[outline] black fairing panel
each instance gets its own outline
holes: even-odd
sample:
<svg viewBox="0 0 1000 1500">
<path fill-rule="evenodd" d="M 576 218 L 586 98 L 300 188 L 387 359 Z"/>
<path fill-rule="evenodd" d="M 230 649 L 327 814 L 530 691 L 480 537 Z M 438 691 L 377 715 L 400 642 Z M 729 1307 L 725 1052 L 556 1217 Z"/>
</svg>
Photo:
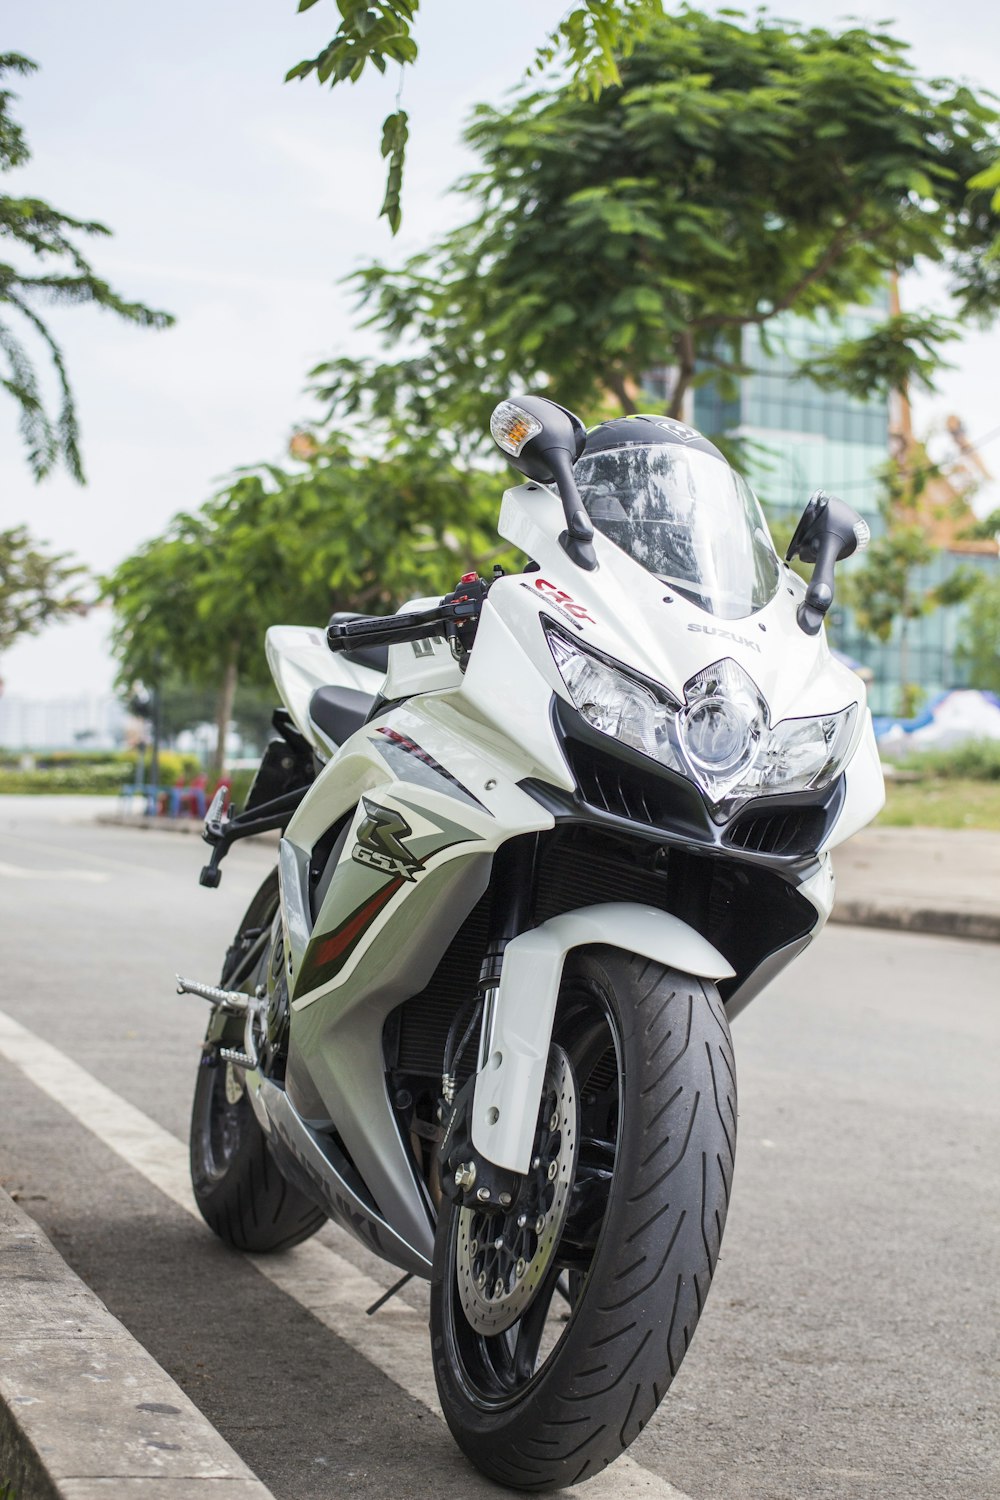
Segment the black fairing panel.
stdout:
<svg viewBox="0 0 1000 1500">
<path fill-rule="evenodd" d="M 553 698 L 553 724 L 577 787 L 573 794 L 535 779 L 520 784 L 554 814 L 556 829 L 539 839 L 535 921 L 599 901 L 630 900 L 654 906 L 681 918 L 710 941 L 735 969 L 735 977 L 718 986 L 725 1002 L 774 954 L 807 942 L 818 921 L 817 909 L 797 888 L 819 868 L 818 850 L 839 813 L 845 793 L 844 777 L 822 792 L 758 798 L 746 803 L 727 824 L 716 824 L 694 784 L 593 729 L 572 706 Z"/>
<path fill-rule="evenodd" d="M 762 862 L 784 869 L 815 865 L 817 852 L 839 815 L 845 795 L 844 776 L 823 791 L 759 797 L 746 802 L 726 824 L 717 824 L 694 783 L 593 728 L 573 707 L 553 697 L 553 724 L 578 790 L 570 795 L 542 782 L 526 782 L 523 786 L 565 821 L 600 822 L 675 845 L 698 847 L 752 863 Z"/>
<path fill-rule="evenodd" d="M 686 848 L 656 846 L 646 839 L 620 835 L 610 838 L 603 825 L 562 824 L 541 837 L 536 875 L 535 918 L 537 922 L 591 904 L 623 900 L 656 907 L 680 918 L 704 936 L 736 970 L 735 977 L 718 985 L 724 1001 L 733 994 L 769 955 L 811 933 L 817 921 L 816 909 L 786 876 L 761 864 L 752 865 Z"/>
</svg>

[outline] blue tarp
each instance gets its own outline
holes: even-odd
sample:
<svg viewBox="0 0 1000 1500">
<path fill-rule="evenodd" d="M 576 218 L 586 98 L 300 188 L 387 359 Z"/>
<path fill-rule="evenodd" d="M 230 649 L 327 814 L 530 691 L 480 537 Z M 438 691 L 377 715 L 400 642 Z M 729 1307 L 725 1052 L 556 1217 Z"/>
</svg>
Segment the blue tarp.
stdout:
<svg viewBox="0 0 1000 1500">
<path fill-rule="evenodd" d="M 873 726 L 876 739 L 882 739 L 892 728 L 897 728 L 906 733 L 911 733 L 932 724 L 936 718 L 936 710 L 944 701 L 951 697 L 953 691 L 977 691 L 977 690 L 951 690 L 937 695 L 917 716 L 907 719 L 889 716 L 873 716 Z M 987 703 L 1000 709 L 1000 696 L 990 691 L 978 690 L 979 696 Z"/>
</svg>

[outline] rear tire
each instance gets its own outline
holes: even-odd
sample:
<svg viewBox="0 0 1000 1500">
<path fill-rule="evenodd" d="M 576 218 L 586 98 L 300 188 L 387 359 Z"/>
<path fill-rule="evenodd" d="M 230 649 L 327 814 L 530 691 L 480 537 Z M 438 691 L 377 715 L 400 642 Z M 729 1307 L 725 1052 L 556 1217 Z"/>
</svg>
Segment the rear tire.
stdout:
<svg viewBox="0 0 1000 1500">
<path fill-rule="evenodd" d="M 590 949 L 568 959 L 552 1038 L 572 1060 L 581 1104 L 577 1175 L 589 1152 L 591 1186 L 602 1152 L 613 1150 L 613 1170 L 599 1229 L 581 1239 L 593 1247 L 582 1255 L 571 1209 L 553 1254 L 552 1273 L 535 1293 L 535 1303 L 556 1287 L 556 1266 L 562 1270 L 563 1295 L 571 1306 L 566 1324 L 549 1322 L 539 1338 L 538 1323 L 547 1315 L 530 1302 L 520 1322 L 501 1334 L 478 1334 L 466 1317 L 458 1285 L 459 1212 L 446 1203 L 439 1219 L 431 1297 L 432 1347 L 440 1401 L 455 1440 L 479 1470 L 503 1485 L 541 1491 L 569 1486 L 596 1474 L 625 1450 L 652 1416 L 683 1360 L 705 1301 L 718 1257 L 731 1189 L 736 1131 L 735 1069 L 728 1024 L 718 991 L 712 984 L 613 949 Z M 613 1096 L 605 1081 L 617 1073 L 617 1108 L 592 1104 L 599 1080 L 602 1102 Z M 613 1051 L 594 1028 L 603 1013 Z M 600 1139 L 602 1111 L 614 1140 Z M 519 1329 L 532 1327 L 522 1356 Z"/>
<path fill-rule="evenodd" d="M 206 1223 L 224 1241 L 237 1250 L 260 1253 L 286 1249 L 304 1241 L 321 1227 L 327 1217 L 312 1201 L 284 1179 L 270 1153 L 266 1139 L 244 1091 L 241 1071 L 217 1059 L 217 1042 L 242 1049 L 243 1025 L 239 1018 L 224 1017 L 215 1011 L 209 1024 L 204 1054 L 195 1085 L 190 1137 L 191 1176 L 195 1199 Z M 220 983 L 227 987 L 239 969 L 245 935 L 270 928 L 278 905 L 277 872 L 269 876 L 249 907 L 227 956 Z M 266 971 L 270 945 L 265 943 L 259 962 L 236 985 L 250 993 Z"/>
</svg>

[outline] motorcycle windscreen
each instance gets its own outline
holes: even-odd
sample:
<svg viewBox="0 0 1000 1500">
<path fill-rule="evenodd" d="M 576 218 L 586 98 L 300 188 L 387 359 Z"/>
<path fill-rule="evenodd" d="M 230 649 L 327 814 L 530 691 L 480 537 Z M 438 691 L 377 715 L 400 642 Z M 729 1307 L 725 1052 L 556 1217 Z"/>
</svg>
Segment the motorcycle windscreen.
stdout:
<svg viewBox="0 0 1000 1500">
<path fill-rule="evenodd" d="M 722 459 L 678 443 L 630 445 L 583 455 L 575 466 L 575 478 L 586 509 L 595 527 L 647 570 L 712 615 L 725 619 L 741 619 L 761 609 L 773 598 L 779 585 L 780 565 L 758 500 L 744 479 Z"/>
</svg>

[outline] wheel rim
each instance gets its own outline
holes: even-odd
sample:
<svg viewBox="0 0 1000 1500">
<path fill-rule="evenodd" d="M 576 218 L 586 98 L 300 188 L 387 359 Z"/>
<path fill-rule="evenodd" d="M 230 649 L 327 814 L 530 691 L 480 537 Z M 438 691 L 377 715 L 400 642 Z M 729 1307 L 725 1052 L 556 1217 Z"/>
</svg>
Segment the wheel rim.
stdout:
<svg viewBox="0 0 1000 1500">
<path fill-rule="evenodd" d="M 460 1301 L 467 1321 L 477 1332 L 490 1335 L 508 1330 L 524 1314 L 544 1281 L 564 1227 L 575 1172 L 578 1136 L 578 1104 L 575 1079 L 569 1058 L 562 1048 L 553 1044 L 546 1073 L 531 1169 L 519 1194 L 516 1213 L 499 1214 L 473 1209 L 460 1209 L 455 1260 Z"/>
<path fill-rule="evenodd" d="M 202 1117 L 202 1170 L 207 1181 L 216 1181 L 224 1176 L 238 1149 L 241 1137 L 243 1113 L 248 1106 L 240 1083 L 231 1063 L 211 1068 Z"/>
<path fill-rule="evenodd" d="M 593 1262 L 599 1252 L 619 1137 L 622 1090 L 622 1049 L 613 1010 L 597 988 L 581 984 L 562 996 L 553 1033 L 553 1054 L 564 1056 L 578 1101 L 574 1173 L 559 1227 L 530 1297 L 517 1307 L 515 1319 L 498 1318 L 496 1331 L 487 1331 L 481 1317 L 470 1321 L 467 1311 L 468 1286 L 463 1287 L 463 1268 L 470 1263 L 470 1223 L 477 1217 L 466 1210 L 452 1211 L 447 1250 L 449 1269 L 444 1282 L 444 1321 L 454 1369 L 472 1403 L 485 1410 L 499 1410 L 519 1402 L 538 1383 L 573 1322 Z M 508 1216 L 493 1215 L 493 1224 L 519 1216 L 520 1195 Z M 503 1293 L 490 1299 L 510 1313 L 512 1300 Z M 503 1234 L 505 1247 L 514 1236 Z M 547 1084 L 553 1068 L 551 1053 Z"/>
</svg>

